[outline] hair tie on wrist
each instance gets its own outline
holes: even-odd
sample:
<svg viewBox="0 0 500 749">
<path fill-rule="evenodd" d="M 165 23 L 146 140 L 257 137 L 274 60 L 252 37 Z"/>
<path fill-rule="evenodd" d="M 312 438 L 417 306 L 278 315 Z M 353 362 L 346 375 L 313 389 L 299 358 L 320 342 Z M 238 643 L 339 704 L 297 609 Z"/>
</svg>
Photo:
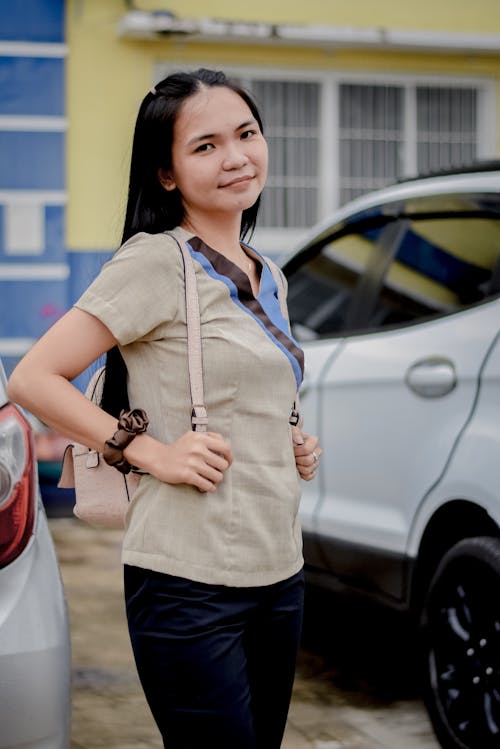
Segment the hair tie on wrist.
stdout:
<svg viewBox="0 0 500 749">
<path fill-rule="evenodd" d="M 124 430 L 129 433 L 135 435 L 146 432 L 149 422 L 146 412 L 142 409 L 134 409 L 129 411 L 121 410 L 117 426 L 119 430 Z"/>
<path fill-rule="evenodd" d="M 146 432 L 149 422 L 146 412 L 142 409 L 134 409 L 129 411 L 122 410 L 117 424 L 118 429 L 113 436 L 105 442 L 103 452 L 103 458 L 107 464 L 114 467 L 122 473 L 127 475 L 133 468 L 123 455 L 124 449 L 128 446 L 137 435 Z"/>
</svg>

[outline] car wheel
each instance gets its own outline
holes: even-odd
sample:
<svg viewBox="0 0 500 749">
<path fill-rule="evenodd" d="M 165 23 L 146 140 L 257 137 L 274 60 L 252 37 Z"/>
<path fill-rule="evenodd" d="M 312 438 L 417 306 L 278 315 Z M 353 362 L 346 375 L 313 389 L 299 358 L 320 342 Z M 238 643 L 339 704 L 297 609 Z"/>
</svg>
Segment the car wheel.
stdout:
<svg viewBox="0 0 500 749">
<path fill-rule="evenodd" d="M 452 547 L 443 558 L 432 580 L 422 616 L 422 640 L 424 648 L 424 699 L 437 737 L 444 749 L 498 749 L 500 745 L 500 539 L 487 537 L 464 539 Z"/>
</svg>

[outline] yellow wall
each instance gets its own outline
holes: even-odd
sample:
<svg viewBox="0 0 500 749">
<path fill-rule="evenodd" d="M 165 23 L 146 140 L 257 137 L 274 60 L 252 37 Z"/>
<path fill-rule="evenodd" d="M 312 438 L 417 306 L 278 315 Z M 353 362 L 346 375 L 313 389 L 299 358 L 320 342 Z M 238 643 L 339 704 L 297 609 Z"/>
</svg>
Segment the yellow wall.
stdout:
<svg viewBox="0 0 500 749">
<path fill-rule="evenodd" d="M 442 30 L 453 31 L 480 31 L 492 33 L 500 31 L 500 3 L 496 0 L 420 0 L 315 0 L 254 0 L 244 2 L 240 0 L 136 0 L 135 6 L 140 9 L 168 9 L 180 17 L 193 17 L 208 16 L 216 18 L 283 23 L 320 24 L 359 27 L 377 27 Z"/>
<path fill-rule="evenodd" d="M 497 82 L 497 106 L 500 101 L 500 56 L 423 54 L 412 52 L 360 51 L 211 44 L 170 41 L 137 41 L 118 39 L 116 32 L 117 21 L 126 13 L 126 4 L 118 0 L 69 0 L 67 15 L 69 54 L 67 73 L 67 103 L 69 119 L 67 158 L 67 181 L 69 193 L 67 243 L 71 250 L 113 249 L 119 241 L 127 186 L 130 146 L 138 104 L 152 84 L 155 64 L 168 61 L 188 67 L 198 64 L 219 66 L 234 65 L 304 69 L 339 70 L 403 73 L 432 73 L 469 76 L 489 76 Z M 485 31 L 500 33 L 500 3 L 496 0 L 443 0 L 439 3 L 419 0 L 417 17 L 414 4 L 390 1 L 314 0 L 303 1 L 261 0 L 240 4 L 233 0 L 209 0 L 210 17 L 245 20 L 307 22 L 355 26 L 379 26 Z M 207 16 L 207 0 L 188 0 L 152 3 L 138 0 L 138 7 L 169 8 L 184 17 Z"/>
</svg>

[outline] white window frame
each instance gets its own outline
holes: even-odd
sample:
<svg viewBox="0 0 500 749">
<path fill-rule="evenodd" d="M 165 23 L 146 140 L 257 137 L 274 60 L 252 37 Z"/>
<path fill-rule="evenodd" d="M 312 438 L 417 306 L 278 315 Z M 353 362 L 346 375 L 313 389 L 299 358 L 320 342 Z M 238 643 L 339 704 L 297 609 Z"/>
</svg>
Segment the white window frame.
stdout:
<svg viewBox="0 0 500 749">
<path fill-rule="evenodd" d="M 396 86 L 405 88 L 403 119 L 404 123 L 403 154 L 403 177 L 414 177 L 417 172 L 417 144 L 416 91 L 418 86 L 452 88 L 474 88 L 477 92 L 477 159 L 494 158 L 496 151 L 497 121 L 496 80 L 489 77 L 411 73 L 399 74 L 310 69 L 276 68 L 223 65 L 224 72 L 239 78 L 246 87 L 253 79 L 285 81 L 310 82 L 320 85 L 320 115 L 319 119 L 320 137 L 318 176 L 320 187 L 319 191 L 318 220 L 322 220 L 339 207 L 339 118 L 334 115 L 338 110 L 340 84 L 351 84 Z M 308 233 L 308 226 L 303 229 L 277 227 L 273 228 L 257 228 L 253 240 L 257 247 L 270 254 L 280 253 L 296 246 L 302 234 Z M 174 71 L 186 68 L 186 62 L 176 63 L 169 61 L 155 65 L 154 82 Z M 205 67 L 214 68 L 214 62 L 192 62 L 189 68 Z"/>
</svg>

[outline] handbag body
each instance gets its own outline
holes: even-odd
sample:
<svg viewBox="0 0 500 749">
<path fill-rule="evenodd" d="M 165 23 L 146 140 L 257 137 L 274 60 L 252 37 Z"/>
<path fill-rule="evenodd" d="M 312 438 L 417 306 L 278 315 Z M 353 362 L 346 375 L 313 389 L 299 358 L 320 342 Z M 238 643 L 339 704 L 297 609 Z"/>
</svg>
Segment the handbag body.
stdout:
<svg viewBox="0 0 500 749">
<path fill-rule="evenodd" d="M 96 527 L 111 528 L 124 528 L 126 511 L 140 480 L 138 473 L 122 474 L 104 461 L 102 454 L 77 442 L 67 445 L 63 456 L 62 471 L 58 484 L 59 488 L 75 488 L 75 504 L 73 511 L 76 517 Z M 93 376 L 85 392 L 86 397 L 99 405 L 106 369 L 102 367 Z"/>
</svg>

